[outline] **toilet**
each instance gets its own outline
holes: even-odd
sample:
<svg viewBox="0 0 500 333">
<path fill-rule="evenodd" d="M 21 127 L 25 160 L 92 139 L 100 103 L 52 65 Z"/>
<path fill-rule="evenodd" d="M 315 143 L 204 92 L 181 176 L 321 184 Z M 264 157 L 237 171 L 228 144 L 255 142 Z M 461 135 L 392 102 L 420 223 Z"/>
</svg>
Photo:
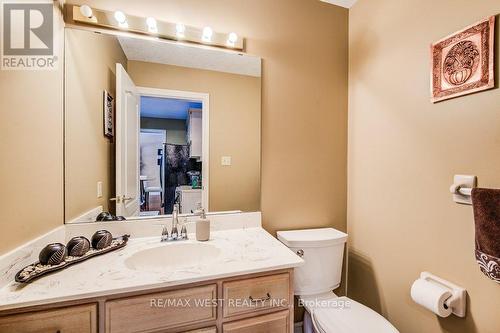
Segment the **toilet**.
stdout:
<svg viewBox="0 0 500 333">
<path fill-rule="evenodd" d="M 338 297 L 332 291 L 340 286 L 341 279 L 344 248 L 348 235 L 332 228 L 281 231 L 277 233 L 278 239 L 298 255 L 304 259 L 305 264 L 294 269 L 294 293 L 299 299 L 299 305 L 305 306 L 306 312 L 304 316 L 303 333 L 363 333 L 367 332 L 386 333 L 398 333 L 399 331 L 381 315 L 369 308 L 347 297 Z"/>
</svg>

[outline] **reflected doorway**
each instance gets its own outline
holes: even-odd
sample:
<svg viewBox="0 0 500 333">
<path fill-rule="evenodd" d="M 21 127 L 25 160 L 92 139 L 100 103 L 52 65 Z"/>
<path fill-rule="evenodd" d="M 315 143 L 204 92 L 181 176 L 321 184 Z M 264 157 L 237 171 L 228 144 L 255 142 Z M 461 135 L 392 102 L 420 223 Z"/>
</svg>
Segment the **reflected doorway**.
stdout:
<svg viewBox="0 0 500 333">
<path fill-rule="evenodd" d="M 151 216 L 171 214 L 174 204 L 179 204 L 180 214 L 189 214 L 202 207 L 203 195 L 203 101 L 194 99 L 183 99 L 142 95 L 140 99 L 140 153 L 139 160 L 141 201 L 140 210 L 140 216 Z"/>
</svg>

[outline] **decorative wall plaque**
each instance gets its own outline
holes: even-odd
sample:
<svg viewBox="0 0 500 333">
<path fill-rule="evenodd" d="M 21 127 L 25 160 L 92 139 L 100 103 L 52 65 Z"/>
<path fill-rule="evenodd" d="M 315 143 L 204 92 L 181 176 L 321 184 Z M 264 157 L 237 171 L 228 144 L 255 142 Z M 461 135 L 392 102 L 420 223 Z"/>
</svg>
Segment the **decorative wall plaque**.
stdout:
<svg viewBox="0 0 500 333">
<path fill-rule="evenodd" d="M 492 88 L 494 87 L 494 32 L 495 16 L 490 17 L 451 35 L 431 45 L 431 57 L 432 61 L 431 78 L 431 88 L 432 102 L 436 102 L 447 99 L 480 91 Z"/>
</svg>

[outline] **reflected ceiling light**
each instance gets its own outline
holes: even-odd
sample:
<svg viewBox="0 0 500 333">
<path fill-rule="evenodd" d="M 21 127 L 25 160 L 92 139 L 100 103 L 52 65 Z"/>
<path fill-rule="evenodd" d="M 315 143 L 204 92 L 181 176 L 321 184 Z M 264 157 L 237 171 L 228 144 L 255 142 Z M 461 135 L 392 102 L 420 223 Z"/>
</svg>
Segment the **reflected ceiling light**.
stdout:
<svg viewBox="0 0 500 333">
<path fill-rule="evenodd" d="M 238 39 L 238 35 L 236 33 L 232 32 L 228 35 L 227 45 L 231 47 L 234 47 Z"/>
<path fill-rule="evenodd" d="M 87 5 L 84 5 L 80 7 L 80 12 L 84 17 L 89 18 L 89 19 L 93 17 L 93 13 L 91 8 Z"/>
<path fill-rule="evenodd" d="M 148 31 L 153 33 L 157 33 L 158 32 L 157 23 L 156 19 L 152 17 L 148 17 L 146 20 L 146 23 L 148 27 Z"/>
<path fill-rule="evenodd" d="M 118 22 L 120 27 L 124 28 L 128 28 L 128 24 L 126 19 L 126 15 L 121 11 L 117 11 L 114 13 L 114 17 L 117 22 Z"/>
<path fill-rule="evenodd" d="M 185 37 L 185 33 L 186 27 L 182 24 L 178 23 L 177 25 L 176 23 L 176 34 L 177 38 L 183 38 Z"/>
<path fill-rule="evenodd" d="M 203 30 L 202 37 L 202 41 L 205 42 L 211 42 L 213 33 L 213 30 L 209 27 L 204 27 Z"/>
</svg>

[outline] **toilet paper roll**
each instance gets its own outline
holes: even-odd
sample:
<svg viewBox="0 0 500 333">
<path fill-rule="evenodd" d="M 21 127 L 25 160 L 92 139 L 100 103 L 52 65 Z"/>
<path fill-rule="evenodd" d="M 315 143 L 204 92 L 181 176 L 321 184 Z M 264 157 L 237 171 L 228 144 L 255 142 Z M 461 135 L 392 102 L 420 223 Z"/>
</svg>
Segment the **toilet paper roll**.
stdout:
<svg viewBox="0 0 500 333">
<path fill-rule="evenodd" d="M 436 283 L 425 280 L 420 278 L 416 280 L 413 284 L 411 288 L 411 296 L 414 301 L 418 304 L 433 312 L 441 317 L 445 317 L 449 316 L 452 312 L 452 308 L 445 305 L 445 301 L 453 295 L 450 290 Z"/>
</svg>

